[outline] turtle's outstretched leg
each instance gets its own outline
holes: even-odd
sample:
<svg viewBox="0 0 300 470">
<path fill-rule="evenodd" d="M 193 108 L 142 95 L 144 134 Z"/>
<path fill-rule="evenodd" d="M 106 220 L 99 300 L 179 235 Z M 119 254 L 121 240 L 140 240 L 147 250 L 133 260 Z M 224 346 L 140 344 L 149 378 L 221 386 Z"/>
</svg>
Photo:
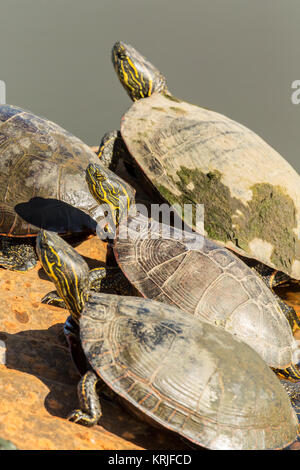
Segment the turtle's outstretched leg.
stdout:
<svg viewBox="0 0 300 470">
<path fill-rule="evenodd" d="M 293 332 L 298 329 L 300 328 L 300 320 L 296 313 L 296 312 L 293 307 L 290 306 L 278 296 L 273 292 L 279 304 L 281 309 L 288 321 L 291 327 Z"/>
<path fill-rule="evenodd" d="M 78 385 L 78 396 L 80 404 L 80 408 L 73 411 L 68 417 L 69 420 L 86 426 L 92 426 L 97 423 L 100 418 L 102 414 L 101 407 L 98 394 L 96 390 L 97 384 L 100 380 L 96 373 L 90 370 L 81 378 L 81 379 Z"/>
<path fill-rule="evenodd" d="M 120 131 L 115 130 L 105 134 L 102 139 L 97 153 L 98 156 L 104 166 L 112 171 L 116 170 L 119 161 L 122 160 L 129 174 L 135 177 L 136 175 L 135 168 L 130 154 L 121 135 Z"/>
<path fill-rule="evenodd" d="M 140 296 L 140 295 L 133 285 L 130 283 L 119 267 L 111 267 L 106 269 L 106 276 L 103 280 L 101 284 L 101 292 L 111 294 L 129 296 Z"/>
<path fill-rule="evenodd" d="M 24 241 L 24 239 L 20 239 L 8 237 L 0 236 L 0 266 L 7 269 L 16 271 L 20 271 L 24 272 L 30 269 L 34 268 L 37 262 L 37 257 L 33 245 L 29 242 Z"/>
<path fill-rule="evenodd" d="M 281 271 L 276 270 L 265 265 L 259 262 L 255 262 L 253 268 L 259 275 L 268 287 L 272 290 L 276 287 L 282 285 L 287 286 L 299 284 L 299 282 L 291 279 L 288 275 Z"/>
<path fill-rule="evenodd" d="M 291 285 L 292 281 L 289 276 L 284 273 L 280 271 L 277 271 L 264 265 L 261 263 L 257 262 L 253 268 L 254 272 L 259 275 L 259 276 L 263 281 L 270 289 L 276 298 L 279 304 L 281 309 L 288 321 L 293 331 L 300 328 L 300 321 L 293 307 L 290 306 L 275 293 L 274 288 L 280 285 Z"/>
<path fill-rule="evenodd" d="M 94 290 L 92 291 L 100 292 L 101 290 L 103 280 L 105 279 L 107 275 L 107 270 L 103 267 L 99 267 L 101 268 L 95 268 L 89 271 L 89 290 Z"/>
</svg>

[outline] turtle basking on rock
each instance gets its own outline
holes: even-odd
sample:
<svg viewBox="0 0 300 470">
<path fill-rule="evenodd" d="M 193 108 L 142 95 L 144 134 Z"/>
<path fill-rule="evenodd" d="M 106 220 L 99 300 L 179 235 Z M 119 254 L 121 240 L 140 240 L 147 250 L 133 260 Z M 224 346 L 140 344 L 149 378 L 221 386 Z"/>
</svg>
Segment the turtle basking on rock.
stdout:
<svg viewBox="0 0 300 470">
<path fill-rule="evenodd" d="M 244 126 L 220 114 L 185 102 L 173 96 L 168 90 L 165 77 L 146 59 L 131 46 L 118 41 L 112 49 L 112 61 L 118 77 L 134 103 L 122 118 L 120 133 L 116 131 L 105 135 L 99 149 L 99 156 L 103 163 L 114 168 L 120 156 L 148 182 L 148 189 L 162 196 L 170 205 L 205 204 L 205 235 L 242 255 L 288 275 L 296 280 L 300 280 L 300 177 L 285 159 L 256 134 Z M 283 279 L 281 273 L 278 280 L 276 275 L 270 277 L 274 286 Z M 197 228 L 192 220 L 193 229 Z"/>
<path fill-rule="evenodd" d="M 41 228 L 53 230 L 62 234 L 85 233 L 94 232 L 99 218 L 103 213 L 90 194 L 85 181 L 85 170 L 88 163 L 99 161 L 94 152 L 79 139 L 54 123 L 16 106 L 8 105 L 0 105 L 0 265 L 10 270 L 26 271 L 36 265 L 36 255 L 32 241 Z"/>
<path fill-rule="evenodd" d="M 213 449 L 265 449 L 284 448 L 297 438 L 298 420 L 285 391 L 277 377 L 254 350 L 222 329 L 201 321 L 173 306 L 147 299 L 111 295 L 89 291 L 89 268 L 81 256 L 69 245 L 56 234 L 42 230 L 37 238 L 37 253 L 46 272 L 55 284 L 71 314 L 71 318 L 67 320 L 65 330 L 71 349 L 71 354 L 82 376 L 78 386 L 80 408 L 72 412 L 68 419 L 87 426 L 95 425 L 101 416 L 101 390 L 104 384 L 110 388 L 122 402 L 142 418 L 171 430 L 198 445 Z"/>
</svg>

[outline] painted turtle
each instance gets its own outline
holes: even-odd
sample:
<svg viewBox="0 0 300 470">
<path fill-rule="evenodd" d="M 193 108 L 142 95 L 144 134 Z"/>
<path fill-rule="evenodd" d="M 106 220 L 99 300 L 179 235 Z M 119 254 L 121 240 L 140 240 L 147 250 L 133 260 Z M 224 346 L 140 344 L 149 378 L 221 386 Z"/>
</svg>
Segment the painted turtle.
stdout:
<svg viewBox="0 0 300 470">
<path fill-rule="evenodd" d="M 242 125 L 220 114 L 185 102 L 171 95 L 167 88 L 165 77 L 146 59 L 131 46 L 118 41 L 112 49 L 112 61 L 118 77 L 134 103 L 121 120 L 121 134 L 116 131 L 104 136 L 99 149 L 99 155 L 107 165 L 111 160 L 114 167 L 118 158 L 123 155 L 128 164 L 130 160 L 149 183 L 149 188 L 155 189 L 170 205 L 205 204 L 205 235 L 246 257 L 254 259 L 295 279 L 300 280 L 300 177 L 287 161 L 256 134 Z M 277 278 L 273 275 L 272 280 L 274 286 Z"/>
<path fill-rule="evenodd" d="M 30 239 L 36 236 L 41 227 L 64 234 L 79 232 L 94 231 L 98 218 L 104 213 L 95 203 L 85 183 L 85 169 L 88 163 L 99 161 L 94 152 L 80 140 L 56 124 L 23 109 L 10 105 L 0 105 L 0 265 L 11 270 L 25 271 L 36 265 L 36 255 Z"/>
<path fill-rule="evenodd" d="M 175 307 L 148 299 L 91 292 L 88 288 L 89 268 L 81 256 L 69 245 L 56 234 L 42 230 L 37 238 L 37 253 L 48 276 L 52 279 L 70 311 L 72 317 L 67 322 L 66 333 L 76 365 L 83 375 L 78 387 L 80 408 L 72 412 L 68 419 L 89 426 L 96 424 L 101 416 L 101 395 L 96 388 L 102 381 L 138 413 L 198 444 L 213 449 L 260 449 L 285 447 L 296 438 L 298 425 L 297 417 L 286 394 L 277 377 L 254 350 L 222 329 L 198 320 Z"/>
<path fill-rule="evenodd" d="M 205 321 L 223 328 L 235 335 L 255 349 L 267 363 L 281 374 L 296 380 L 300 380 L 300 372 L 297 365 L 299 349 L 292 330 L 299 322 L 295 311 L 271 291 L 254 270 L 249 267 L 232 252 L 201 235 L 194 232 L 182 231 L 151 219 L 136 211 L 133 188 L 111 172 L 106 173 L 106 170 L 96 164 L 89 164 L 86 171 L 87 183 L 91 192 L 99 204 L 105 203 L 107 217 L 98 224 L 97 233 L 102 238 L 109 236 L 113 239 L 113 250 L 118 264 L 127 278 L 144 297 L 171 304 Z"/>
</svg>

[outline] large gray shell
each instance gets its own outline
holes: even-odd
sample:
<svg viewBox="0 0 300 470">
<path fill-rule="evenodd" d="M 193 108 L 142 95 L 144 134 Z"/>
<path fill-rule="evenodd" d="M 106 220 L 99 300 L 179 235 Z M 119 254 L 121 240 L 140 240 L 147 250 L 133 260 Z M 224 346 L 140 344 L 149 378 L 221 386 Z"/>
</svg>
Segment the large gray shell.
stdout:
<svg viewBox="0 0 300 470">
<path fill-rule="evenodd" d="M 80 320 L 81 341 L 85 353 L 94 370 L 114 391 L 137 408 L 160 424 L 179 433 L 197 444 L 213 449 L 263 449 L 284 447 L 296 438 L 298 421 L 287 395 L 277 378 L 255 351 L 223 330 L 202 322 L 172 306 L 142 298 L 114 296 L 105 294 L 91 293 Z"/>
<path fill-rule="evenodd" d="M 235 335 L 255 349 L 270 366 L 277 368 L 284 368 L 295 362 L 294 355 L 298 349 L 291 328 L 274 295 L 253 270 L 231 252 L 199 234 L 184 232 L 159 223 L 140 214 L 122 221 L 114 245 L 115 256 L 123 272 L 143 296 L 173 305 L 207 322 L 221 327 Z"/>
<path fill-rule="evenodd" d="M 35 236 L 41 227 L 61 233 L 95 230 L 97 218 L 102 214 L 102 210 L 91 195 L 85 180 L 85 169 L 89 163 L 101 163 L 93 151 L 80 140 L 56 124 L 22 109 L 11 105 L 0 105 L 0 234 L 12 236 Z"/>
<path fill-rule="evenodd" d="M 300 178 L 296 171 L 271 147 L 253 132 L 242 125 L 222 115 L 179 100 L 171 96 L 154 94 L 150 97 L 136 101 L 122 118 L 121 132 L 129 151 L 150 181 L 170 204 L 196 203 L 205 205 L 205 229 L 208 236 L 243 255 L 254 258 L 299 280 L 300 277 Z"/>
</svg>

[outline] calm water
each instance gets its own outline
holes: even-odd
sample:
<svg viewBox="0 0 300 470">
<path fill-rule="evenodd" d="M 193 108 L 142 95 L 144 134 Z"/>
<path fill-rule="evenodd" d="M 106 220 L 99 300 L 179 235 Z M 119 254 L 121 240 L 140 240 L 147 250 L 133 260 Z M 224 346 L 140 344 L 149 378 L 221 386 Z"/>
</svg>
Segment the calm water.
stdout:
<svg viewBox="0 0 300 470">
<path fill-rule="evenodd" d="M 300 78 L 299 46 L 300 42 L 300 0 L 164 0 L 71 0 L 0 0 L 0 80 L 5 80 L 7 89 L 7 102 L 24 107 L 55 121 L 91 145 L 97 145 L 105 132 L 118 127 L 121 114 L 129 107 L 130 101 L 118 82 L 111 64 L 110 51 L 114 42 L 119 39 L 132 44 L 157 65 L 167 77 L 169 87 L 177 96 L 227 115 L 253 129 L 288 159 L 300 173 L 300 107 L 291 103 L 291 83 Z"/>
</svg>

